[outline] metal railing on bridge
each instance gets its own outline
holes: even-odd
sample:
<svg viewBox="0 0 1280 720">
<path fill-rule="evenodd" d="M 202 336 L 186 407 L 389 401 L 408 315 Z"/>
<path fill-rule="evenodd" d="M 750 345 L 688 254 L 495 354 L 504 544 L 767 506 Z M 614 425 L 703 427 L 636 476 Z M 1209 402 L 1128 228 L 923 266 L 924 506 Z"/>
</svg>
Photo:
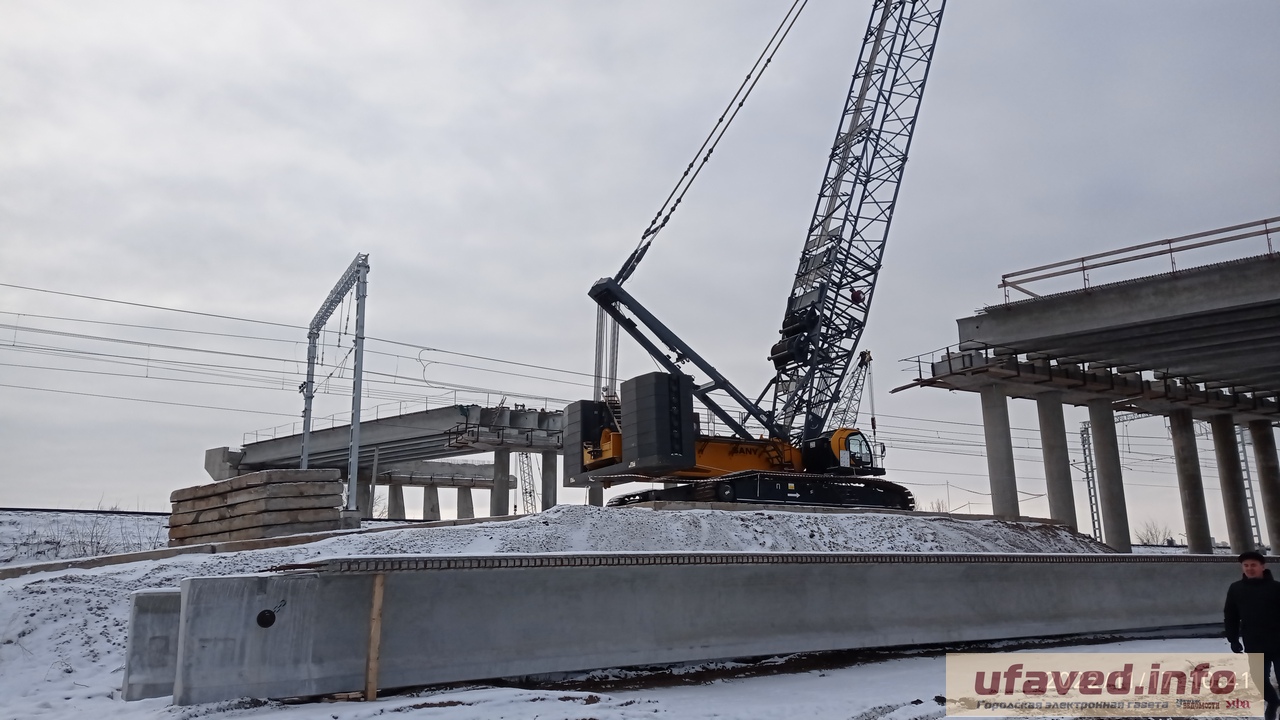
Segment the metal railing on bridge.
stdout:
<svg viewBox="0 0 1280 720">
<path fill-rule="evenodd" d="M 1159 240 L 1004 274 L 998 287 L 1004 290 L 1006 304 L 1010 301 L 1009 289 L 1015 289 L 1033 298 L 1043 296 L 1026 288 L 1028 284 L 1049 279 L 1080 274 L 1084 288 L 1090 287 L 1090 271 L 1152 258 L 1167 256 L 1171 272 L 1177 272 L 1177 253 L 1255 238 L 1265 238 L 1266 254 L 1276 254 L 1271 233 L 1280 232 L 1280 216 L 1256 221 L 1167 239 Z"/>
</svg>

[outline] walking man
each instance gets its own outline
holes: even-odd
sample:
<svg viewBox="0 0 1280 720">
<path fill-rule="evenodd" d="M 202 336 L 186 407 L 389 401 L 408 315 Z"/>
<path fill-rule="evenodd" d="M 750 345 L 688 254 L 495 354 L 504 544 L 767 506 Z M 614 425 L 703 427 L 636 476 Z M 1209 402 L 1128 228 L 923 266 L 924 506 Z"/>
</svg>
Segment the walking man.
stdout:
<svg viewBox="0 0 1280 720">
<path fill-rule="evenodd" d="M 1264 657 L 1264 682 L 1265 720 L 1275 720 L 1280 706 L 1280 698 L 1272 684 L 1273 669 L 1280 658 L 1280 583 L 1273 579 L 1271 571 L 1265 567 L 1265 557 L 1257 551 L 1247 551 L 1238 556 L 1244 577 L 1229 586 L 1224 608 L 1225 634 L 1234 653 L 1261 653 Z"/>
</svg>

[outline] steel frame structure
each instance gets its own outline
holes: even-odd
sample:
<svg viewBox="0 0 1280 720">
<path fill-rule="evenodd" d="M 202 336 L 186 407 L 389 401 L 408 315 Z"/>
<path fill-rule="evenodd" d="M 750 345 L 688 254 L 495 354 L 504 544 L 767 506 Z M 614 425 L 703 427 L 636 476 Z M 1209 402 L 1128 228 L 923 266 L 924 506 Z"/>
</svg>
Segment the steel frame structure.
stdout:
<svg viewBox="0 0 1280 720">
<path fill-rule="evenodd" d="M 307 372 L 305 381 L 299 389 L 304 397 L 303 421 L 300 468 L 307 469 L 309 464 L 309 451 L 318 343 L 321 331 L 348 293 L 355 287 L 356 301 L 356 329 L 354 337 L 354 358 L 350 445 L 348 467 L 347 510 L 357 510 L 356 487 L 360 441 L 360 404 L 362 385 L 365 303 L 367 295 L 367 277 L 370 270 L 367 254 L 357 254 L 328 295 L 308 326 Z"/>
<path fill-rule="evenodd" d="M 822 433 L 847 384 L 850 366 L 866 323 L 946 0 L 875 0 L 859 57 L 784 316 L 784 328 L 795 313 L 816 309 L 819 324 L 796 338 L 802 350 L 781 366 L 759 397 L 773 393 L 771 418 L 798 443 Z"/>
</svg>

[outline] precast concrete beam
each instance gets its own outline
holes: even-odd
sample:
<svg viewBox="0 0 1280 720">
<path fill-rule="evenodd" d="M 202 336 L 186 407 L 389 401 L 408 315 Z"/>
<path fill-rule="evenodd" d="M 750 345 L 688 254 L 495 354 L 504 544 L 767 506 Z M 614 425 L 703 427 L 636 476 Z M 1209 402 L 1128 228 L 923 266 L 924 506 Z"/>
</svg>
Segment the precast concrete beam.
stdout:
<svg viewBox="0 0 1280 720">
<path fill-rule="evenodd" d="M 510 450 L 495 450 L 494 455 L 494 464 L 493 487 L 490 494 L 490 517 L 504 516 L 510 514 L 510 501 L 509 497 L 510 485 Z"/>
<path fill-rule="evenodd" d="M 1280 459 L 1277 454 L 1277 448 L 1272 424 L 1268 421 L 1251 421 L 1248 426 L 1253 446 L 1263 507 L 1272 555 L 1280 551 Z"/>
<path fill-rule="evenodd" d="M 423 506 L 422 517 L 424 521 L 435 521 L 441 519 L 438 486 L 425 486 L 423 489 Z"/>
<path fill-rule="evenodd" d="M 541 510 L 547 510 L 557 505 L 558 471 L 558 453 L 553 451 L 545 451 L 541 453 L 542 462 L 541 483 Z"/>
<path fill-rule="evenodd" d="M 985 553 L 942 555 L 923 563 L 912 554 L 776 553 L 668 553 L 634 555 L 597 553 L 567 556 L 447 557 L 388 556 L 331 561 L 314 572 L 183 579 L 174 703 L 184 705 L 242 698 L 315 696 L 363 689 L 371 678 L 378 690 L 600 668 L 640 666 L 833 650 L 950 644 L 1055 635 L 1104 634 L 1173 626 L 1221 626 L 1222 588 L 1240 573 L 1231 558 L 1092 555 L 1028 557 Z M 370 643 L 375 586 L 382 578 L 380 643 Z M 376 647 L 376 676 L 367 675 L 369 651 Z M 671 608 L 715 608 L 711 611 L 673 612 Z M 860 598 L 857 612 L 849 610 L 850 597 Z M 619 622 L 618 608 L 627 608 L 627 621 Z"/>
<path fill-rule="evenodd" d="M 1105 543 L 1120 552 L 1131 552 L 1131 541 L 1119 448 L 1115 427 L 1113 406 L 1110 400 L 1100 399 L 1088 402 L 1092 441 L 1103 525 Z"/>
<path fill-rule="evenodd" d="M 1233 417 L 1228 414 L 1220 414 L 1210 419 L 1213 441 L 1230 545 L 1233 553 L 1241 553 L 1255 548 L 1248 515 L 1243 472 Z"/>
<path fill-rule="evenodd" d="M 1051 519 L 1066 523 L 1072 530 L 1077 530 L 1077 520 L 1061 393 L 1044 393 L 1036 397 L 1043 460 L 1045 469 L 1047 494 Z"/>
<path fill-rule="evenodd" d="M 475 517 L 473 498 L 471 488 L 465 487 L 457 487 L 456 515 L 457 519 L 469 519 Z"/>
<path fill-rule="evenodd" d="M 980 390 L 986 451 L 993 511 L 993 516 L 1016 521 L 1020 516 L 1018 495 L 1006 394 L 998 386 L 990 385 Z"/>
<path fill-rule="evenodd" d="M 1202 476 L 1191 410 L 1180 409 L 1170 413 L 1169 420 L 1188 550 L 1192 554 L 1213 554 Z"/>
</svg>

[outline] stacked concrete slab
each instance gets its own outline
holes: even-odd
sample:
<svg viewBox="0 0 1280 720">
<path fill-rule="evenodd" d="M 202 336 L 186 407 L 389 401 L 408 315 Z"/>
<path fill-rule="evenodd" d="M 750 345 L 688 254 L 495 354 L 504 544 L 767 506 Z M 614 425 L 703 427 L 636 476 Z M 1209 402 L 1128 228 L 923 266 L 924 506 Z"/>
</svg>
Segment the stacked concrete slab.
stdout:
<svg viewBox="0 0 1280 720">
<path fill-rule="evenodd" d="M 251 473 L 204 485 L 180 489 L 171 494 L 172 511 L 169 531 L 169 546 L 267 538 L 302 533 L 341 530 L 343 499 L 339 471 L 331 469 L 309 470 L 268 470 Z"/>
</svg>

